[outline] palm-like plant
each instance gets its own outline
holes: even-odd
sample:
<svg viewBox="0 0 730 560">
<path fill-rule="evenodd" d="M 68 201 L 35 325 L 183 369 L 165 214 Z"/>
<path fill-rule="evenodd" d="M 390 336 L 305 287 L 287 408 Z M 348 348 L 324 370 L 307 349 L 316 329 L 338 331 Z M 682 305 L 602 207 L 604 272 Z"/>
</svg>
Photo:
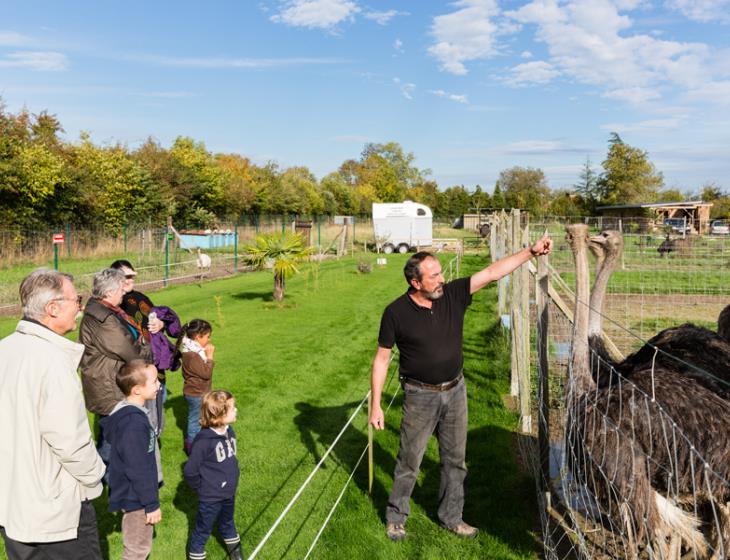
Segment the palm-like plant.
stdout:
<svg viewBox="0 0 730 560">
<path fill-rule="evenodd" d="M 273 298 L 277 301 L 283 301 L 284 295 L 285 279 L 293 274 L 298 273 L 297 263 L 303 260 L 312 253 L 311 248 L 305 246 L 304 238 L 300 235 L 287 232 L 279 234 L 263 234 L 256 237 L 254 244 L 245 247 L 246 260 L 251 264 L 262 269 L 271 263 L 274 275 L 274 285 Z"/>
</svg>

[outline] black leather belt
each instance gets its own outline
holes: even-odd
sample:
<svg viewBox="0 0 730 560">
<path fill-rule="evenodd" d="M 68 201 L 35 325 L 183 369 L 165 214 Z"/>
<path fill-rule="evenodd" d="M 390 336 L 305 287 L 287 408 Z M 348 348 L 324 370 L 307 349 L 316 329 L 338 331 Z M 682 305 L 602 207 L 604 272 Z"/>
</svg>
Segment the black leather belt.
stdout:
<svg viewBox="0 0 730 560">
<path fill-rule="evenodd" d="M 450 381 L 439 384 L 429 384 L 411 378 L 403 377 L 401 379 L 404 384 L 408 384 L 428 390 L 441 392 L 449 390 L 456 386 L 463 377 L 463 373 L 459 373 L 457 377 Z"/>
</svg>

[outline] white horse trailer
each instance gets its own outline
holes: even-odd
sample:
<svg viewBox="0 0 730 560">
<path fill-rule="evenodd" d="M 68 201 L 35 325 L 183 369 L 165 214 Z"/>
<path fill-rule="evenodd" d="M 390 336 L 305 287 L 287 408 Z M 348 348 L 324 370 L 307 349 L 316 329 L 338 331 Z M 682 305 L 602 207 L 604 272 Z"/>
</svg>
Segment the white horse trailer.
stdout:
<svg viewBox="0 0 730 560">
<path fill-rule="evenodd" d="M 378 249 L 385 253 L 399 252 L 404 253 L 416 248 L 430 247 L 432 243 L 432 210 L 424 205 L 410 201 L 399 203 L 373 203 L 372 208 L 373 225 L 375 238 Z"/>
</svg>

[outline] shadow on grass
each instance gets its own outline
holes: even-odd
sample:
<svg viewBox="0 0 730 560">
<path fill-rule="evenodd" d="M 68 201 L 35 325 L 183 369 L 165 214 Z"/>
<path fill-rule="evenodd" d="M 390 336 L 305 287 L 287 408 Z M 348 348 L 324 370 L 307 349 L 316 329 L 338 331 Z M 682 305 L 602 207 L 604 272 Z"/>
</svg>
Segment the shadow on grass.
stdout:
<svg viewBox="0 0 730 560">
<path fill-rule="evenodd" d="M 185 465 L 180 465 L 180 479 L 173 500 L 173 505 L 186 516 L 188 524 L 188 529 L 184 549 L 187 550 L 187 544 L 190 540 L 190 536 L 195 525 L 195 520 L 197 512 L 197 507 L 198 503 L 197 496 L 193 490 L 186 484 L 182 471 Z"/>
<path fill-rule="evenodd" d="M 274 301 L 273 296 L 272 290 L 268 290 L 264 292 L 241 292 L 232 294 L 233 299 L 248 301 L 256 300 L 260 300 L 264 302 L 270 302 Z"/>
<path fill-rule="evenodd" d="M 295 406 L 299 413 L 293 420 L 300 432 L 300 438 L 308 451 L 307 455 L 311 455 L 317 463 L 321 460 L 320 448 L 329 448 L 360 402 L 358 400 L 338 406 L 328 407 L 318 407 L 306 402 L 298 402 Z M 352 472 L 363 450 L 367 444 L 367 435 L 353 429 L 348 429 L 333 450 L 331 457 L 348 474 Z M 373 448 L 374 462 L 387 471 L 393 472 L 396 463 L 392 454 L 380 446 L 376 439 Z M 379 481 L 374 479 L 371 498 L 383 521 L 388 497 L 388 492 Z M 353 479 L 364 494 L 368 494 L 368 476 L 366 468 L 359 468 Z M 321 468 L 328 468 L 326 461 Z"/>
<path fill-rule="evenodd" d="M 533 482 L 530 478 L 521 474 L 512 460 L 513 433 L 497 426 L 485 426 L 470 430 L 467 437 L 467 461 L 469 472 L 466 483 L 466 499 L 464 519 L 486 533 L 498 539 L 514 550 L 527 555 L 535 551 L 537 545 L 531 533 L 533 525 L 532 514 L 536 508 Z M 300 401 L 296 406 L 299 413 L 295 419 L 302 441 L 317 463 L 322 457 L 320 449 L 328 447 L 348 420 L 358 402 L 352 402 L 333 407 L 319 407 Z M 420 477 L 411 497 L 434 523 L 439 524 L 437 515 L 440 481 L 440 463 L 426 455 L 421 465 L 424 476 Z M 344 435 L 332 452 L 334 459 L 348 473 L 353 470 L 367 442 L 367 435 L 353 431 L 348 438 Z M 384 523 L 389 490 L 377 478 L 374 482 L 372 497 L 373 505 Z M 393 473 L 395 466 L 395 453 L 380 446 L 376 440 L 373 447 L 375 463 L 386 472 Z M 353 479 L 364 494 L 368 491 L 367 469 L 360 465 Z M 386 426 L 397 436 L 399 430 L 394 426 Z"/>
<path fill-rule="evenodd" d="M 101 496 L 93 501 L 97 518 L 97 526 L 102 558 L 110 558 L 109 535 L 115 532 L 121 532 L 121 512 L 112 513 L 108 509 L 108 486 L 106 486 Z"/>
</svg>

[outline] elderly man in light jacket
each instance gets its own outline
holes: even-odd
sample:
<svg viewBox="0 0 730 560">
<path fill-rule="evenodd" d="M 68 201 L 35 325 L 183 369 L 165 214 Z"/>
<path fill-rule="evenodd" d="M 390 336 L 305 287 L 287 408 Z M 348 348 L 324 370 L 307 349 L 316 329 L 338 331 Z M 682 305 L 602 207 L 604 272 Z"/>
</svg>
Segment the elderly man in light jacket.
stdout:
<svg viewBox="0 0 730 560">
<path fill-rule="evenodd" d="M 14 333 L 0 341 L 0 425 L 3 429 L 0 445 L 0 531 L 4 540 L 7 555 L 10 560 L 38 558 L 84 560 L 101 558 L 95 511 L 90 500 L 101 495 L 104 465 L 95 448 L 87 418 L 77 368 L 85 347 L 62 336 L 75 329 L 80 302 L 70 276 L 46 269 L 38 269 L 24 279 L 19 288 L 24 318 L 19 322 Z"/>
</svg>

